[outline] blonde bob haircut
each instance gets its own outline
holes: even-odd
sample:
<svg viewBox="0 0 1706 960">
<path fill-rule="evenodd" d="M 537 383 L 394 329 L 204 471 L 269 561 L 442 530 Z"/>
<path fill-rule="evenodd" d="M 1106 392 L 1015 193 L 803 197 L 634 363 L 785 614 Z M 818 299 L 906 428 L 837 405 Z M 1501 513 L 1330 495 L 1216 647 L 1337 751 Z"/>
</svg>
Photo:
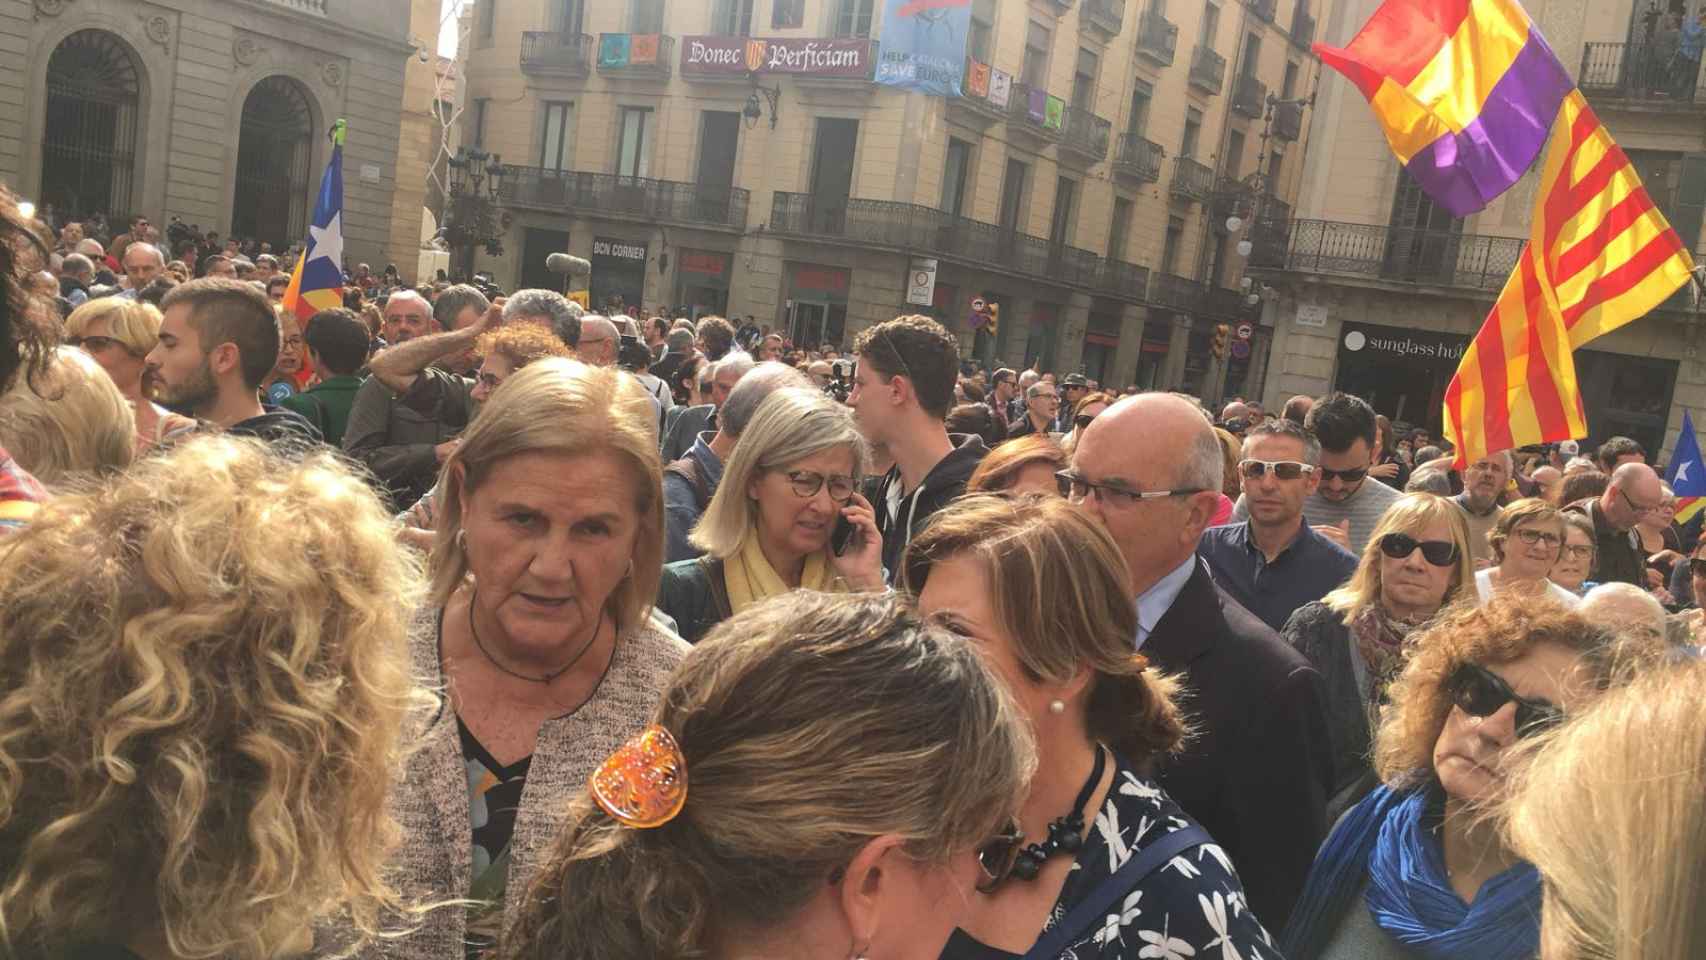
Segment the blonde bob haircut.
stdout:
<svg viewBox="0 0 1706 960">
<path fill-rule="evenodd" d="M 1451 500 L 1428 493 L 1404 494 L 1388 507 L 1375 527 L 1364 548 L 1357 568 L 1347 583 L 1323 597 L 1323 602 L 1349 622 L 1356 614 L 1380 601 L 1381 587 L 1382 538 L 1391 533 L 1405 534 L 1419 540 L 1433 522 L 1443 520 L 1451 531 L 1451 539 L 1458 549 L 1451 580 L 1441 604 L 1442 608 L 1452 603 L 1467 589 L 1473 592 L 1474 568 L 1470 548 L 1468 527 L 1461 510 Z"/>
<path fill-rule="evenodd" d="M 159 309 L 150 303 L 112 296 L 89 300 L 72 311 L 64 322 L 65 333 L 70 337 L 84 337 L 96 321 L 105 320 L 112 338 L 121 344 L 135 357 L 144 357 L 156 346 L 163 317 Z"/>
<path fill-rule="evenodd" d="M 560 357 L 545 357 L 515 373 L 486 401 L 440 472 L 436 535 L 431 557 L 433 603 L 441 609 L 471 573 L 460 542 L 464 504 L 501 460 L 524 453 L 581 456 L 610 452 L 627 463 L 639 526 L 632 557 L 633 569 L 612 594 L 606 605 L 619 630 L 642 623 L 657 594 L 663 558 L 663 519 L 657 417 L 652 398 L 636 378 L 615 368 L 596 367 Z"/>
<path fill-rule="evenodd" d="M 1525 524 L 1555 526 L 1561 543 L 1566 532 L 1563 516 L 1558 507 L 1542 499 L 1532 497 L 1516 500 L 1504 508 L 1494 526 L 1487 534 L 1487 539 L 1493 553 L 1495 563 L 1503 563 L 1505 556 L 1505 548 L 1511 536 L 1518 526 Z"/>
<path fill-rule="evenodd" d="M 935 868 L 987 841 L 1017 810 L 1035 766 L 1035 750 L 1022 715 L 978 652 L 966 640 L 921 619 L 895 594 L 838 595 L 798 590 L 744 610 L 719 626 L 687 654 L 664 692 L 654 720 L 675 736 L 685 760 L 688 789 L 681 813 L 661 827 L 640 830 L 621 826 L 581 792 L 553 844 L 520 904 L 518 918 L 498 954 L 506 960 L 561 960 L 567 958 L 693 958 L 709 956 L 719 931 L 774 928 L 799 914 L 873 838 L 898 835 L 905 856 Z"/>
<path fill-rule="evenodd" d="M 795 386 L 775 391 L 761 403 L 743 431 L 707 509 L 690 534 L 690 543 L 713 558 L 723 559 L 737 554 L 757 521 L 758 502 L 748 495 L 750 482 L 825 450 L 844 447 L 851 452 L 853 477 L 861 479 L 867 458 L 865 442 L 849 409 L 820 391 Z"/>
<path fill-rule="evenodd" d="M 1519 744 L 1505 830 L 1511 848 L 1538 868 L 1544 885 L 1539 955 L 1546 960 L 1662 960 L 1706 956 L 1706 794 L 1701 791 L 1700 772 L 1706 765 L 1706 725 L 1700 722 L 1700 705 L 1706 701 L 1706 661 L 1654 666 L 1622 688 L 1611 690 L 1559 729 Z"/>
<path fill-rule="evenodd" d="M 51 487 L 121 471 L 131 463 L 135 449 L 136 427 L 132 407 L 99 364 L 82 350 L 59 346 L 50 353 L 43 374 L 0 395 L 0 445 L 12 454 L 20 465 Z"/>
<path fill-rule="evenodd" d="M 1121 552 L 1101 524 L 1063 498 L 975 494 L 961 498 L 935 515 L 929 527 L 908 546 L 902 565 L 903 588 L 915 595 L 922 592 L 935 565 L 964 556 L 981 566 L 989 584 L 992 608 L 1013 639 L 1015 657 L 1030 683 L 1065 684 L 1085 669 L 1094 675 L 1086 703 L 1087 727 L 1092 737 L 1111 746 L 1132 764 L 1147 771 L 1158 756 L 1179 750 L 1188 735 L 1177 702 L 1181 687 L 1131 650 L 1138 617 L 1129 594 L 1129 577 Z"/>
<path fill-rule="evenodd" d="M 0 941 L 0 956 L 39 959 L 80 943 L 124 943 L 159 935 L 174 956 L 271 960 L 319 922 L 333 918 L 355 942 L 374 937 L 381 916 L 403 908 L 381 871 L 400 834 L 386 807 L 406 717 L 420 705 L 406 651 L 408 611 L 419 601 L 423 578 L 368 485 L 330 451 L 287 461 L 255 440 L 201 435 L 83 492 L 58 497 L 0 547 Z"/>
</svg>

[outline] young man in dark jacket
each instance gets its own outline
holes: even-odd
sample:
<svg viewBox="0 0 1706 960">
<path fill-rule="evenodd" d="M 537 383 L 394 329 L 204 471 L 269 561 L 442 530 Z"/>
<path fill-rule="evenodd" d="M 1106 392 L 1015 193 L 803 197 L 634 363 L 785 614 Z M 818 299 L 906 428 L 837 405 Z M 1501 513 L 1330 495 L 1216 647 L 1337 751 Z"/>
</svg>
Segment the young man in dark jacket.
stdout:
<svg viewBox="0 0 1706 960">
<path fill-rule="evenodd" d="M 319 429 L 328 444 L 340 446 L 356 393 L 363 382 L 357 373 L 366 362 L 370 343 L 367 327 L 353 311 L 339 308 L 316 313 L 309 321 L 304 337 L 308 354 L 314 368 L 323 374 L 320 382 L 303 392 L 285 399 L 281 405 L 307 419 Z"/>
<path fill-rule="evenodd" d="M 877 512 L 877 524 L 883 538 L 883 566 L 892 578 L 909 541 L 927 525 L 933 513 L 963 494 L 967 480 L 989 450 L 977 436 L 950 436 L 943 424 L 954 399 L 954 387 L 959 368 L 958 343 L 938 322 L 918 314 L 880 323 L 860 333 L 854 345 L 857 365 L 848 401 L 868 441 L 887 447 L 896 464 L 867 494 Z"/>
</svg>

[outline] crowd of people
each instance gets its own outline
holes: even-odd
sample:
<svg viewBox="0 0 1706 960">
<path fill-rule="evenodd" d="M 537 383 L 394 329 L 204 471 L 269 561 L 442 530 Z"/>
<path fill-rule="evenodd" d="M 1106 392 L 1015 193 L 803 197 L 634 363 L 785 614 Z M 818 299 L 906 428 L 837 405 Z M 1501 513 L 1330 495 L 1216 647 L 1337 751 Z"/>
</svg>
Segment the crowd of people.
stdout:
<svg viewBox="0 0 1706 960">
<path fill-rule="evenodd" d="M 1706 954 L 1701 628 L 1706 546 L 1670 522 L 1674 501 L 1633 441 L 1499 453 L 1459 471 L 1425 433 L 1397 428 L 1355 395 L 1294 398 L 1275 414 L 1240 399 L 1214 415 L 1188 395 L 1104 389 L 1081 374 L 967 369 L 956 337 L 926 316 L 901 316 L 860 331 L 845 358 L 725 321 L 591 314 L 553 291 L 350 283 L 350 305 L 297 322 L 257 283 L 213 273 L 169 286 L 144 270 L 72 304 L 34 279 L 53 270 L 54 238 L 0 191 L 0 952 L 27 960 L 330 957 L 495 958 L 1409 958 L 1670 960 Z M 152 261 L 145 221 L 123 253 Z"/>
</svg>

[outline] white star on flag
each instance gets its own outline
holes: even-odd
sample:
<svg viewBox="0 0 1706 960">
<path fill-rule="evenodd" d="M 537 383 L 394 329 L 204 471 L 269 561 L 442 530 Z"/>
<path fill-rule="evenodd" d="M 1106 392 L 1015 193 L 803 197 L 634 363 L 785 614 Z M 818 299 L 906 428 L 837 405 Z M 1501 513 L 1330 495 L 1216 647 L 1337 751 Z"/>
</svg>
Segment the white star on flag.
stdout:
<svg viewBox="0 0 1706 960">
<path fill-rule="evenodd" d="M 1678 467 L 1674 479 L 1675 482 L 1680 483 L 1688 480 L 1687 474 L 1688 470 L 1691 465 L 1689 462 L 1683 462 Z"/>
<path fill-rule="evenodd" d="M 323 258 L 328 259 L 333 267 L 341 271 L 343 244 L 341 229 L 341 211 L 338 211 L 325 227 L 310 226 L 312 250 L 309 256 L 310 261 Z"/>
</svg>

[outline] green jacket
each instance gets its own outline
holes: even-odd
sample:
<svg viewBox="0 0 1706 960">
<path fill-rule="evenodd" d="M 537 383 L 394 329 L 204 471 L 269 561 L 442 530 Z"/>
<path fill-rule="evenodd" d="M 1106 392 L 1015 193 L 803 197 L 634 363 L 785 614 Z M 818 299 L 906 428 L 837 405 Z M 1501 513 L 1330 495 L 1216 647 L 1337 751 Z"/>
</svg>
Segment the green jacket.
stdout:
<svg viewBox="0 0 1706 960">
<path fill-rule="evenodd" d="M 732 615 L 723 575 L 724 562 L 706 556 L 665 564 L 655 607 L 675 620 L 678 634 L 690 644 L 696 644 L 714 627 Z"/>
<path fill-rule="evenodd" d="M 356 393 L 364 381 L 352 375 L 331 377 L 303 392 L 284 399 L 281 405 L 299 414 L 317 426 L 328 444 L 340 445 L 347 426 Z"/>
</svg>

